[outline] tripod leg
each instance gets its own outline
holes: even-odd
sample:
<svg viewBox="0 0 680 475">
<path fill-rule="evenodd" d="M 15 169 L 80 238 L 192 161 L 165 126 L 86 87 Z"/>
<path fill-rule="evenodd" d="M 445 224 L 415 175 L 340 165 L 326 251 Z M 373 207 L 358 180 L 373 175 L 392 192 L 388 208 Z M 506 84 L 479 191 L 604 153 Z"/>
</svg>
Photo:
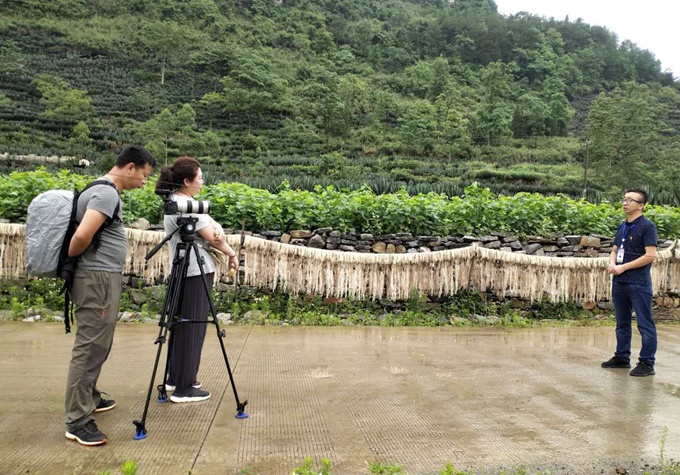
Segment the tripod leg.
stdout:
<svg viewBox="0 0 680 475">
<path fill-rule="evenodd" d="M 199 265 L 204 289 L 206 293 L 209 304 L 212 319 L 211 323 L 215 325 L 216 330 L 221 349 L 227 370 L 230 382 L 234 395 L 237 406 L 237 411 L 236 418 L 246 418 L 250 416 L 245 412 L 245 408 L 249 401 L 246 400 L 242 402 L 239 399 L 232 372 L 223 340 L 226 336 L 226 332 L 220 328 L 219 322 L 206 278 L 196 243 L 192 243 L 192 247 L 201 264 Z"/>
<path fill-rule="evenodd" d="M 173 279 L 171 275 L 172 286 L 168 283 L 168 291 L 166 294 L 166 303 L 169 302 L 169 309 L 166 327 L 169 333 L 167 354 L 165 368 L 163 374 L 163 382 L 157 386 L 158 395 L 157 399 L 159 403 L 164 403 L 168 401 L 167 388 L 167 383 L 170 367 L 175 346 L 175 335 L 174 331 L 177 324 L 176 318 L 181 308 L 182 303 L 184 282 L 186 277 L 186 271 L 184 259 L 177 254 L 174 261 L 175 265 L 173 269 L 176 267 L 180 269 L 179 276 Z"/>
<path fill-rule="evenodd" d="M 158 346 L 157 352 L 149 385 L 142 418 L 141 420 L 133 420 L 133 424 L 137 427 L 133 436 L 133 440 L 144 440 L 147 436 L 147 430 L 145 426 L 153 386 L 158 368 L 163 345 L 166 341 L 168 331 L 175 323 L 176 316 L 180 307 L 184 279 L 186 275 L 188 264 L 187 253 L 185 248 L 184 255 L 180 257 L 180 246 L 178 246 L 176 252 L 173 264 L 181 259 L 183 265 L 173 265 L 166 292 L 165 300 L 159 323 L 159 335 L 155 342 Z M 160 400 L 163 396 L 167 401 L 167 394 L 165 390 L 165 375 L 162 387 L 159 387 L 159 402 L 166 402 Z M 167 362 L 169 361 L 171 350 L 169 345 Z M 172 334 L 170 339 L 172 342 Z"/>
<path fill-rule="evenodd" d="M 173 352 L 174 344 L 174 333 L 171 327 L 169 330 L 170 335 L 168 341 L 166 360 L 164 375 L 162 383 L 157 386 L 158 395 L 157 400 L 159 403 L 163 403 L 167 402 L 168 398 L 167 393 L 167 380 L 168 382 L 170 364 Z"/>
<path fill-rule="evenodd" d="M 136 440 L 141 440 L 146 438 L 147 434 L 145 424 L 148 411 L 151 394 L 153 390 L 153 385 L 159 362 L 163 344 L 166 341 L 167 327 L 160 327 L 159 336 L 155 342 L 158 346 L 157 353 L 149 386 L 145 403 L 143 415 L 141 420 L 134 420 L 133 423 L 136 427 L 135 435 L 132 438 Z"/>
<path fill-rule="evenodd" d="M 166 329 L 166 336 L 169 331 L 168 346 L 163 380 L 161 384 L 156 387 L 158 392 L 157 401 L 161 403 L 167 402 L 167 396 L 166 385 L 170 358 L 172 353 L 173 343 L 172 321 L 173 309 L 177 287 L 179 283 L 179 278 L 171 273 L 166 292 L 164 307 L 162 314 L 166 317 L 161 319 L 160 325 Z M 155 378 L 156 370 L 156 366 L 152 375 L 152 385 Z"/>
</svg>

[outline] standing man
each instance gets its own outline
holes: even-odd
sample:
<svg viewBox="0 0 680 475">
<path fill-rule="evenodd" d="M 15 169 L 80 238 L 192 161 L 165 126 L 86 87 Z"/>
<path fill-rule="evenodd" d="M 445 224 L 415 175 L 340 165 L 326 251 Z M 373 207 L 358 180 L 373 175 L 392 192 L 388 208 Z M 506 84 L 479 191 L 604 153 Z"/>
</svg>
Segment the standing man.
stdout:
<svg viewBox="0 0 680 475">
<path fill-rule="evenodd" d="M 98 377 L 111 349 L 122 289 L 122 273 L 127 251 L 127 240 L 122 221 L 120 191 L 143 187 L 156 164 L 153 156 L 142 147 L 129 146 L 120 153 L 113 168 L 102 178 L 115 186 L 100 184 L 87 189 L 79 196 L 76 218 L 79 224 L 71 240 L 68 255 L 78 260 L 71 290 L 71 298 L 75 305 L 75 315 L 77 327 L 67 381 L 65 404 L 67 431 L 65 437 L 87 446 L 101 445 L 107 442 L 106 436 L 98 430 L 92 414 L 114 409 L 115 401 L 102 398 L 97 386 Z"/>
<path fill-rule="evenodd" d="M 642 345 L 637 366 L 630 372 L 630 376 L 654 376 L 655 355 L 657 348 L 657 334 L 652 312 L 652 298 L 651 263 L 655 259 L 658 242 L 656 226 L 642 214 L 647 200 L 647 192 L 638 188 L 627 189 L 621 203 L 627 219 L 618 228 L 607 271 L 614 276 L 613 281 L 612 293 L 616 319 L 616 333 L 617 345 L 615 355 L 600 365 L 605 368 L 630 368 L 632 328 L 632 310 L 636 313 L 637 326 L 642 338 Z"/>
</svg>

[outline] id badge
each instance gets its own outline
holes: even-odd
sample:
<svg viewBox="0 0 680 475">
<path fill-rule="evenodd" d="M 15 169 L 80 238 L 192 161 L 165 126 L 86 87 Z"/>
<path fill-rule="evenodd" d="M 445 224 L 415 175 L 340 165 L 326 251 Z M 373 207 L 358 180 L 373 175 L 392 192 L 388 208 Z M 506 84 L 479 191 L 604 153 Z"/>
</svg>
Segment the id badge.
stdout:
<svg viewBox="0 0 680 475">
<path fill-rule="evenodd" d="M 617 249 L 616 262 L 618 264 L 622 264 L 624 259 L 624 249 L 625 248 L 621 247 Z"/>
</svg>

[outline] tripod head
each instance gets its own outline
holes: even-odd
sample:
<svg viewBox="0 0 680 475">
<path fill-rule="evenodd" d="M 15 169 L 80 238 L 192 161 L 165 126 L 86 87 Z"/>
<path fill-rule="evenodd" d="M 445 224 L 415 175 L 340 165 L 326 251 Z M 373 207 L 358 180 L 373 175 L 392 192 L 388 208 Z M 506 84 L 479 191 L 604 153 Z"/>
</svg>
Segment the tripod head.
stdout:
<svg viewBox="0 0 680 475">
<path fill-rule="evenodd" d="M 195 241 L 196 225 L 198 218 L 190 216 L 179 216 L 177 219 L 177 223 L 178 227 L 170 234 L 166 235 L 164 239 L 146 254 L 145 259 L 147 261 L 151 259 L 163 246 L 167 242 L 179 231 L 181 242 L 191 243 Z"/>
<path fill-rule="evenodd" d="M 177 218 L 177 224 L 178 228 L 174 232 L 170 234 L 170 237 L 176 232 L 178 231 L 180 235 L 180 239 L 184 242 L 192 242 L 195 240 L 196 224 L 199 218 L 187 216 L 181 216 Z"/>
<path fill-rule="evenodd" d="M 177 216 L 177 223 L 178 227 L 150 251 L 145 256 L 146 261 L 150 260 L 162 247 L 168 241 L 179 231 L 182 242 L 190 243 L 195 241 L 196 224 L 199 218 L 192 216 L 184 216 L 183 213 L 194 214 L 208 214 L 210 206 L 209 201 L 202 201 L 188 200 L 176 201 L 171 198 L 173 191 L 164 189 L 158 189 L 154 192 L 163 197 L 164 203 L 164 216 Z"/>
</svg>

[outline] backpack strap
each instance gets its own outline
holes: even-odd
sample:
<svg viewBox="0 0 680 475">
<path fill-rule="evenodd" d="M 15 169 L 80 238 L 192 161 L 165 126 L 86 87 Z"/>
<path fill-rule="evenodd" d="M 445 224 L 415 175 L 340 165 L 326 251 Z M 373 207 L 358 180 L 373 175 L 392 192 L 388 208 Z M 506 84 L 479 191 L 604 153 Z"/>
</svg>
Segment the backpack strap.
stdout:
<svg viewBox="0 0 680 475">
<path fill-rule="evenodd" d="M 68 257 L 68 250 L 70 246 L 71 239 L 75 231 L 77 223 L 76 219 L 77 211 L 77 206 L 79 194 L 78 190 L 74 190 L 73 202 L 72 203 L 71 214 L 65 237 L 60 250 L 60 251 L 56 275 L 62 277 L 62 272 L 69 262 L 74 260 Z"/>
<path fill-rule="evenodd" d="M 67 334 L 71 332 L 71 326 L 74 321 L 74 306 L 71 300 L 70 295 L 70 289 L 66 289 L 66 282 L 63 287 L 64 295 L 65 296 L 64 303 L 64 313 L 65 333 Z"/>
<path fill-rule="evenodd" d="M 93 237 L 91 245 L 94 252 L 97 251 L 101 243 L 101 232 L 108 227 L 116 221 L 120 221 L 119 215 L 120 209 L 120 200 L 118 200 L 117 204 L 112 217 L 107 216 L 106 219 L 102 225 L 97 231 Z M 96 180 L 90 183 L 84 188 L 80 191 L 79 195 L 81 194 L 90 188 L 101 185 L 107 185 L 112 187 L 117 190 L 114 184 L 108 180 L 100 179 L 101 180 Z"/>
<path fill-rule="evenodd" d="M 60 290 L 59 295 L 64 294 L 65 299 L 64 304 L 64 313 L 63 315 L 66 335 L 71 332 L 72 314 L 69 313 L 69 307 L 71 304 L 69 292 L 72 286 L 74 273 L 78 258 L 70 258 L 68 255 L 71 239 L 75 231 L 76 223 L 77 204 L 79 194 L 78 190 L 74 190 L 73 195 L 73 199 L 70 218 L 66 233 L 60 251 L 56 273 L 58 277 L 62 278 L 64 282 Z"/>
</svg>

